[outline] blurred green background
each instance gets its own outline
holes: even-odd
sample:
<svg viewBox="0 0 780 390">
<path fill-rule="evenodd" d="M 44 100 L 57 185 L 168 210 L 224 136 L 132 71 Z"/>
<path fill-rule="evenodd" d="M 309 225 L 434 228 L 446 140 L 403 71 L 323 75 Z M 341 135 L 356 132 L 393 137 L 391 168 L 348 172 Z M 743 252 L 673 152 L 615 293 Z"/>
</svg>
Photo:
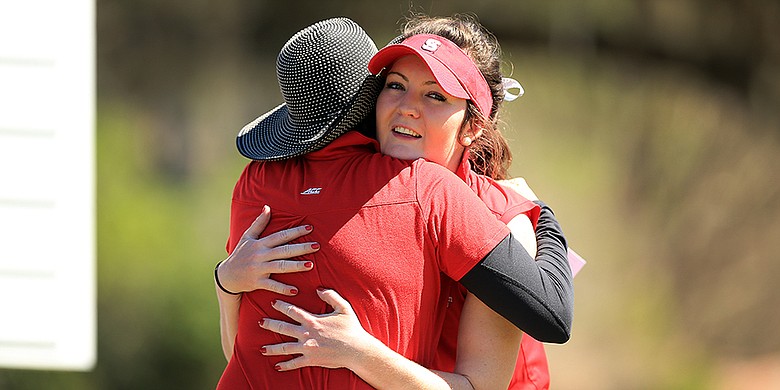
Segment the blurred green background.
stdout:
<svg viewBox="0 0 780 390">
<path fill-rule="evenodd" d="M 565 345 L 548 347 L 554 389 L 780 389 L 780 291 L 775 286 L 780 264 L 780 2 L 724 0 L 570 1 L 314 1 L 97 0 L 98 322 L 98 364 L 88 373 L 0 369 L 0 389 L 213 389 L 225 364 L 219 345 L 218 314 L 212 281 L 213 264 L 224 258 L 231 188 L 246 161 L 235 151 L 234 136 L 243 125 L 282 101 L 275 78 L 275 56 L 286 40 L 303 27 L 328 17 L 347 16 L 360 23 L 381 47 L 397 34 L 400 19 L 412 10 L 435 15 L 472 12 L 498 37 L 504 51 L 505 69 L 525 86 L 526 95 L 504 107 L 504 130 L 514 150 L 513 175 L 525 177 L 540 197 L 553 206 L 573 247 L 590 262 L 575 280 L 577 304 L 572 340 Z"/>
</svg>

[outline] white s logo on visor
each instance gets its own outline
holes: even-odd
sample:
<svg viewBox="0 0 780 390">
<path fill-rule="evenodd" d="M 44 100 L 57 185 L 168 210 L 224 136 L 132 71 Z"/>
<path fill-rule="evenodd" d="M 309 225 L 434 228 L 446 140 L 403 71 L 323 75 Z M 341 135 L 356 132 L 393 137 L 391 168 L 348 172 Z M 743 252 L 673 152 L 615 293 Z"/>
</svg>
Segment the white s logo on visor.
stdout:
<svg viewBox="0 0 780 390">
<path fill-rule="evenodd" d="M 433 53 L 441 46 L 441 42 L 435 39 L 429 38 L 431 39 L 427 39 L 421 47 L 422 49 L 427 51 Z"/>
</svg>

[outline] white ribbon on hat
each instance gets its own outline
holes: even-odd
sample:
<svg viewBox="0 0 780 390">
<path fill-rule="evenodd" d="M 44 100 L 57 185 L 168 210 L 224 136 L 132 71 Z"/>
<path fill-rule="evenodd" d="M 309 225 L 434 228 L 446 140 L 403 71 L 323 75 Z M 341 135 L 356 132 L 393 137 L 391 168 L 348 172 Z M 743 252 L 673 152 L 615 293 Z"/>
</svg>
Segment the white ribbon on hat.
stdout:
<svg viewBox="0 0 780 390">
<path fill-rule="evenodd" d="M 512 101 L 524 94 L 524 90 L 520 83 L 516 80 L 511 78 L 502 78 L 502 84 L 504 91 L 505 97 L 503 98 L 507 101 Z M 508 91 L 511 89 L 519 89 L 519 93 L 515 94 Z"/>
</svg>

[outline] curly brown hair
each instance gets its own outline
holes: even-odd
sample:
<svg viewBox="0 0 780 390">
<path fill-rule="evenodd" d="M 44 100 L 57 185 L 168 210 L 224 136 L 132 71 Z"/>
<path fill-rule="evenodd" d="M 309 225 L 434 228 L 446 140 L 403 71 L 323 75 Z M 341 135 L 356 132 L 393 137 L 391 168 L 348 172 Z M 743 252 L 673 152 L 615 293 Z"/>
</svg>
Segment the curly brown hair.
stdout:
<svg viewBox="0 0 780 390">
<path fill-rule="evenodd" d="M 462 128 L 469 122 L 477 129 L 482 129 L 482 135 L 474 140 L 469 148 L 472 167 L 478 173 L 496 179 L 508 179 L 508 170 L 512 160 L 512 156 L 508 143 L 498 127 L 498 111 L 504 100 L 504 91 L 500 67 L 501 63 L 501 50 L 497 40 L 474 16 L 465 14 L 456 14 L 449 17 L 433 17 L 420 14 L 412 14 L 405 22 L 400 32 L 403 38 L 419 34 L 434 34 L 445 38 L 456 44 L 469 55 L 486 80 L 491 91 L 493 103 L 490 116 L 486 118 L 470 100 Z"/>
</svg>

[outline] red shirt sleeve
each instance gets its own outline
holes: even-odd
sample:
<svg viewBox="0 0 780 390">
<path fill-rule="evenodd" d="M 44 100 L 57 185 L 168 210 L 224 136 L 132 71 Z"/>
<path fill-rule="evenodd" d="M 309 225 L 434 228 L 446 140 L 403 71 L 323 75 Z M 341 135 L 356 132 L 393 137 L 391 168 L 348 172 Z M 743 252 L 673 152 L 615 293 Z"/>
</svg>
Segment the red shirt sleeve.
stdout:
<svg viewBox="0 0 780 390">
<path fill-rule="evenodd" d="M 509 200 L 509 205 L 506 211 L 500 216 L 500 220 L 504 223 L 507 224 L 515 217 L 521 214 L 525 214 L 531 221 L 533 228 L 535 231 L 541 210 L 540 206 L 516 193 L 510 189 L 503 189 L 506 193 Z"/>
<path fill-rule="evenodd" d="M 467 181 L 472 189 L 494 214 L 500 220 L 506 224 L 510 222 L 513 218 L 521 214 L 525 214 L 530 220 L 534 229 L 535 229 L 541 210 L 540 206 L 533 202 L 525 198 L 510 188 L 504 187 L 494 180 L 488 177 L 473 172 L 470 172 Z"/>
<path fill-rule="evenodd" d="M 491 251 L 509 234 L 509 229 L 500 221 L 492 213 L 470 188 L 459 178 L 442 166 L 418 159 L 413 166 L 417 198 L 423 214 L 427 221 L 427 228 L 436 246 L 440 263 L 440 269 L 452 279 L 459 280 Z"/>
</svg>

